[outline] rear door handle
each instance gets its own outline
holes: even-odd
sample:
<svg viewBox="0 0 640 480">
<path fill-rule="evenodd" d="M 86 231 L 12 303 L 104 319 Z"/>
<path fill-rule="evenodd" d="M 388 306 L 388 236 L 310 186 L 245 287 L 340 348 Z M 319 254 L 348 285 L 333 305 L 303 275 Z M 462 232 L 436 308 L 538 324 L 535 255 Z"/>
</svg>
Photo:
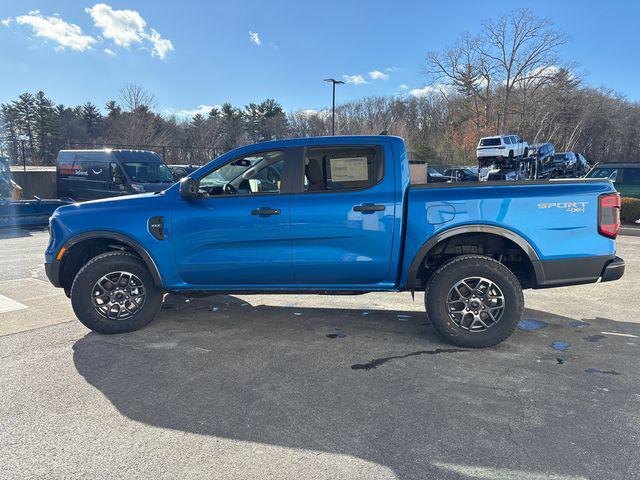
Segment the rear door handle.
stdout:
<svg viewBox="0 0 640 480">
<path fill-rule="evenodd" d="M 281 210 L 279 209 L 274 209 L 266 208 L 262 207 L 264 208 L 255 209 L 251 211 L 251 215 L 266 216 L 277 215 L 281 214 Z"/>
<path fill-rule="evenodd" d="M 353 207 L 353 210 L 357 212 L 368 213 L 372 213 L 378 211 L 382 211 L 386 210 L 384 205 L 365 204 L 363 205 L 357 205 Z"/>
</svg>

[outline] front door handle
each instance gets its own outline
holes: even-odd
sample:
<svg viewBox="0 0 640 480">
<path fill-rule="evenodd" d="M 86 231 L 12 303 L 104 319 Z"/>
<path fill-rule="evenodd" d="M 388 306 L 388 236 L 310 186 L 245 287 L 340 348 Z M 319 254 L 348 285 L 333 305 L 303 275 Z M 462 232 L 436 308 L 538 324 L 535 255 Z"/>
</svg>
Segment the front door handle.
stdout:
<svg viewBox="0 0 640 480">
<path fill-rule="evenodd" d="M 265 216 L 278 215 L 282 212 L 281 211 L 280 209 L 276 209 L 266 208 L 262 207 L 262 208 L 252 210 L 251 213 L 252 215 Z"/>
<path fill-rule="evenodd" d="M 367 213 L 371 213 L 379 211 L 383 211 L 385 210 L 385 206 L 383 205 L 366 204 L 362 205 L 357 205 L 353 207 L 353 210 L 357 212 Z"/>
</svg>

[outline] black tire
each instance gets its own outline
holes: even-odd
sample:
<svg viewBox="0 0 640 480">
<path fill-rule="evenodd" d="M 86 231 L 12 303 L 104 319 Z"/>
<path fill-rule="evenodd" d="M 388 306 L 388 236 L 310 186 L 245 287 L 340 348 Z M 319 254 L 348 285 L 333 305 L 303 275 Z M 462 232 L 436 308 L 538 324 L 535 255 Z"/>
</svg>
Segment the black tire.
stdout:
<svg viewBox="0 0 640 480">
<path fill-rule="evenodd" d="M 524 306 L 524 299 L 521 286 L 515 275 L 505 266 L 492 258 L 480 255 L 462 255 L 447 262 L 438 269 L 431 277 L 425 291 L 425 304 L 429 319 L 435 329 L 444 339 L 453 344 L 471 348 L 479 348 L 493 346 L 505 340 L 512 334 L 521 318 Z M 491 281 L 498 287 L 504 298 L 503 304 L 504 308 L 498 321 L 483 330 L 472 331 L 457 324 L 449 313 L 447 303 L 451 291 L 458 282 L 472 277 L 481 277 Z"/>
<path fill-rule="evenodd" d="M 512 162 L 514 158 L 514 153 L 512 149 L 509 153 L 508 158 L 510 162 Z"/>
<path fill-rule="evenodd" d="M 529 153 L 528 148 L 525 148 L 524 151 L 523 158 L 527 158 Z"/>
<path fill-rule="evenodd" d="M 131 252 L 113 251 L 101 254 L 93 258 L 80 269 L 73 282 L 71 290 L 71 300 L 73 309 L 78 319 L 88 328 L 98 333 L 109 334 L 132 332 L 145 326 L 153 320 L 161 307 L 163 296 L 162 290 L 156 287 L 146 266 L 142 260 Z M 128 318 L 120 319 L 108 318 L 102 315 L 94 306 L 93 292 L 97 282 L 105 276 L 114 272 L 128 272 L 141 281 L 144 297 L 139 306 L 129 302 L 122 305 L 134 308 L 134 314 L 127 310 L 123 313 Z M 123 307 L 117 305 L 118 311 Z"/>
</svg>

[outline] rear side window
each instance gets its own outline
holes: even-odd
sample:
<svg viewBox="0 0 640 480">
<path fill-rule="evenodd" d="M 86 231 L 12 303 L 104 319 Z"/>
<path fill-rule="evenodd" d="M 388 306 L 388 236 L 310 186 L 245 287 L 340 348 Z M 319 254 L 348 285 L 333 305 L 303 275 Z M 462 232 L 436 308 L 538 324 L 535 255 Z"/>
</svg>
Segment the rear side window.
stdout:
<svg viewBox="0 0 640 480">
<path fill-rule="evenodd" d="M 501 144 L 501 139 L 499 138 L 484 138 L 486 139 L 481 139 L 480 144 L 482 146 L 500 146 Z"/>
<path fill-rule="evenodd" d="M 382 179 L 383 173 L 383 162 L 381 151 L 374 147 L 333 147 L 329 148 L 311 148 L 306 151 L 304 162 L 304 191 L 331 191 L 361 189 L 374 185 Z"/>
<path fill-rule="evenodd" d="M 504 138 L 505 144 L 510 144 L 512 143 L 511 138 L 512 137 L 506 137 Z"/>
</svg>

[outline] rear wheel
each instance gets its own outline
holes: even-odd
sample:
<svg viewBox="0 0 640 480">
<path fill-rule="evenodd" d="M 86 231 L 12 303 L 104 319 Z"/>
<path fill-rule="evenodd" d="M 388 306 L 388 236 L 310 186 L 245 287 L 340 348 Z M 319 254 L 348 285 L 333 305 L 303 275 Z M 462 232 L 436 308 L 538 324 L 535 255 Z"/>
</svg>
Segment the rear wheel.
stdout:
<svg viewBox="0 0 640 480">
<path fill-rule="evenodd" d="M 159 311 L 162 301 L 162 291 L 155 286 L 146 266 L 140 258 L 130 253 L 118 251 L 104 253 L 95 257 L 82 267 L 75 278 L 71 290 L 72 306 L 77 317 L 84 325 L 94 331 L 107 334 L 131 332 L 139 329 L 151 322 Z"/>
<path fill-rule="evenodd" d="M 522 315 L 524 300 L 520 283 L 513 273 L 501 263 L 489 257 L 478 255 L 462 255 L 447 262 L 432 275 L 425 292 L 425 303 L 429 318 L 436 331 L 449 342 L 461 346 L 473 348 L 487 347 L 500 343 L 511 335 Z"/>
</svg>

